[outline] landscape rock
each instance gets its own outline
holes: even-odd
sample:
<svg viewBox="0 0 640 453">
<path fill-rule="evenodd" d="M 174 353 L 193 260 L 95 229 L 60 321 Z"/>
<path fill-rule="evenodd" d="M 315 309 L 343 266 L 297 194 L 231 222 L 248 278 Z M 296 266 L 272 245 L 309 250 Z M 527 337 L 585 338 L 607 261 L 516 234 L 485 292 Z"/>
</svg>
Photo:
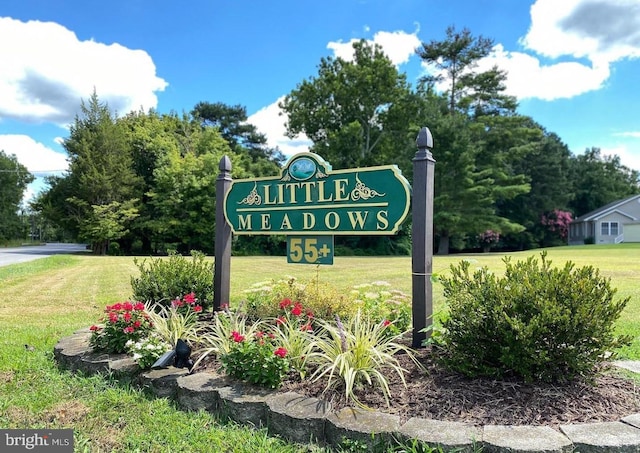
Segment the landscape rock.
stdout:
<svg viewBox="0 0 640 453">
<path fill-rule="evenodd" d="M 394 434 L 398 432 L 400 427 L 400 420 L 399 416 L 374 411 L 362 410 L 347 407 L 328 415 L 325 429 L 327 442 L 335 446 L 340 446 L 344 438 L 348 438 L 359 442 L 365 445 L 371 450 L 378 450 L 381 445 L 395 442 Z"/>
<path fill-rule="evenodd" d="M 484 426 L 483 436 L 484 452 L 501 452 L 505 451 L 514 452 L 570 452 L 573 450 L 571 442 L 567 438 L 557 431 L 549 427 L 543 426 L 516 426 L 494 425 Z"/>
<path fill-rule="evenodd" d="M 482 440 L 483 434 L 482 429 L 465 423 L 443 421 L 419 418 L 414 417 L 410 419 L 400 427 L 399 432 L 403 440 L 408 441 L 415 439 L 419 441 L 424 442 L 433 447 L 440 447 L 444 450 L 454 449 L 457 451 L 466 451 L 471 452 L 476 451 L 478 446 L 482 445 Z"/>
<path fill-rule="evenodd" d="M 582 453 L 601 452 L 605 451 L 628 452 L 636 452 L 640 451 L 640 429 L 630 425 L 620 422 L 603 422 L 601 423 L 596 423 L 569 425 L 564 425 L 560 427 L 561 431 L 572 441 L 576 449 Z"/>
<path fill-rule="evenodd" d="M 188 375 L 189 371 L 186 369 L 167 367 L 169 368 L 152 370 L 142 373 L 139 378 L 139 384 L 148 389 L 156 396 L 160 398 L 172 398 L 176 395 L 178 387 L 177 380 L 180 377 Z"/>
<path fill-rule="evenodd" d="M 325 438 L 325 420 L 331 410 L 331 404 L 325 401 L 291 392 L 274 395 L 266 401 L 270 411 L 268 427 L 270 433 L 281 436 L 295 442 L 303 443 L 316 442 L 323 442 Z"/>
<path fill-rule="evenodd" d="M 197 411 L 201 409 L 213 412 L 217 411 L 219 406 L 219 391 L 232 385 L 232 382 L 227 378 L 214 373 L 204 372 L 178 377 L 177 382 L 178 388 L 176 394 L 176 398 L 179 406 L 186 410 L 193 411 Z"/>
</svg>

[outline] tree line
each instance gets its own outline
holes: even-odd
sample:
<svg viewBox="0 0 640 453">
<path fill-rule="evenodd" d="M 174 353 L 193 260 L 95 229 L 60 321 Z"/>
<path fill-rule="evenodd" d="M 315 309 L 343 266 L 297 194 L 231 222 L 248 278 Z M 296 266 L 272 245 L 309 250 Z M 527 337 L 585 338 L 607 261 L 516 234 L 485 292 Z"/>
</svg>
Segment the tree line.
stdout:
<svg viewBox="0 0 640 453">
<path fill-rule="evenodd" d="M 322 156 L 336 169 L 396 164 L 411 182 L 416 135 L 421 127 L 428 126 L 434 138 L 435 178 L 434 225 L 437 253 L 481 248 L 487 237 L 504 249 L 519 250 L 563 243 L 567 221 L 615 200 L 640 192 L 640 174 L 622 165 L 618 156 L 603 156 L 598 148 L 587 149 L 584 154 L 574 156 L 558 136 L 537 124 L 533 118 L 517 114 L 517 99 L 504 93 L 506 74 L 496 67 L 480 72 L 476 64 L 491 51 L 493 41 L 482 36 L 474 37 L 468 29 L 447 28 L 445 40 L 424 42 L 417 51 L 423 61 L 437 70 L 412 87 L 379 47 L 363 40 L 353 44 L 354 58 L 322 57 L 317 74 L 302 81 L 280 103 L 290 138 L 304 134 L 313 142 L 309 150 Z M 94 93 L 82 106 L 63 144 L 70 164 L 67 174 L 47 178 L 48 188 L 31 203 L 32 209 L 65 237 L 89 242 L 96 253 L 164 253 L 168 249 L 213 252 L 215 217 L 215 182 L 220 158 L 226 154 L 231 158 L 234 178 L 277 176 L 285 156 L 267 145 L 266 137 L 247 121 L 246 107 L 200 101 L 189 113 L 158 114 L 155 110 L 132 112 L 119 118 Z M 344 252 L 382 254 L 410 252 L 410 224 L 395 237 L 336 237 L 336 247 Z M 283 250 L 284 237 L 241 237 L 234 239 L 235 254 L 276 254 Z M 0 169 L 9 158 L 1 153 Z"/>
</svg>

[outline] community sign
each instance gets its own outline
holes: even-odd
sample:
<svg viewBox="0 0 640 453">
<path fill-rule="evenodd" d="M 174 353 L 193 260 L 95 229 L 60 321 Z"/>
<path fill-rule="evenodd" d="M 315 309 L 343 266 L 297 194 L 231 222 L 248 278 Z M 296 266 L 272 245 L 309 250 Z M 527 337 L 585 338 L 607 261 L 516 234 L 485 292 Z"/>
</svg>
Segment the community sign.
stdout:
<svg viewBox="0 0 640 453">
<path fill-rule="evenodd" d="M 234 180 L 224 200 L 224 214 L 235 235 L 277 234 L 294 235 L 389 235 L 397 233 L 408 213 L 410 204 L 410 185 L 395 165 L 332 171 L 331 166 L 317 154 L 307 152 L 294 155 L 282 169 L 280 177 Z"/>
</svg>

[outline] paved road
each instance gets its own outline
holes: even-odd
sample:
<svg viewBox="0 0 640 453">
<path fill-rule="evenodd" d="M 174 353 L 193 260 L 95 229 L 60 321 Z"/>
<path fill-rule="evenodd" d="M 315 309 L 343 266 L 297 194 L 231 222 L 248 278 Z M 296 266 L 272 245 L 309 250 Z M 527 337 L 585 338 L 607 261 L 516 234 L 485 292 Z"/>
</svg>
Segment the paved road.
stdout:
<svg viewBox="0 0 640 453">
<path fill-rule="evenodd" d="M 30 261 L 58 254 L 68 254 L 87 250 L 84 244 L 75 244 L 49 243 L 43 246 L 31 246 L 7 248 L 0 247 L 0 266 L 4 266 L 24 262 Z"/>
</svg>

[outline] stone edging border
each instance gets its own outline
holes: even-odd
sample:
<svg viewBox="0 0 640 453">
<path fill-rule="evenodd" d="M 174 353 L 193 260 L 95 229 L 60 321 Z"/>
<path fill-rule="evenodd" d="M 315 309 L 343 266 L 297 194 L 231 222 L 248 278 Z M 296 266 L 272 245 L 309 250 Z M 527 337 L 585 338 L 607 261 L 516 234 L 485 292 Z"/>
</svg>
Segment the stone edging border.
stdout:
<svg viewBox="0 0 640 453">
<path fill-rule="evenodd" d="M 71 336 L 63 338 L 54 346 L 54 356 L 61 368 L 88 373 L 109 373 L 122 378 L 127 378 L 151 391 L 155 396 L 174 399 L 182 410 L 204 410 L 227 417 L 238 423 L 267 428 L 269 433 L 299 443 L 315 442 L 336 447 L 346 438 L 366 444 L 371 451 L 379 442 L 409 441 L 413 439 L 448 450 L 474 451 L 481 447 L 483 452 L 570 452 L 578 450 L 582 453 L 597 452 L 640 452 L 640 413 L 627 416 L 616 422 L 561 425 L 559 431 L 543 426 L 521 426 L 487 425 L 479 427 L 464 423 L 412 418 L 401 424 L 399 416 L 373 411 L 363 411 L 347 408 L 333 413 L 329 402 L 290 392 L 285 393 L 269 391 L 243 385 L 218 374 L 209 372 L 189 374 L 187 370 L 174 368 L 142 371 L 130 356 L 93 353 L 89 345 L 90 331 L 82 328 Z"/>
</svg>

